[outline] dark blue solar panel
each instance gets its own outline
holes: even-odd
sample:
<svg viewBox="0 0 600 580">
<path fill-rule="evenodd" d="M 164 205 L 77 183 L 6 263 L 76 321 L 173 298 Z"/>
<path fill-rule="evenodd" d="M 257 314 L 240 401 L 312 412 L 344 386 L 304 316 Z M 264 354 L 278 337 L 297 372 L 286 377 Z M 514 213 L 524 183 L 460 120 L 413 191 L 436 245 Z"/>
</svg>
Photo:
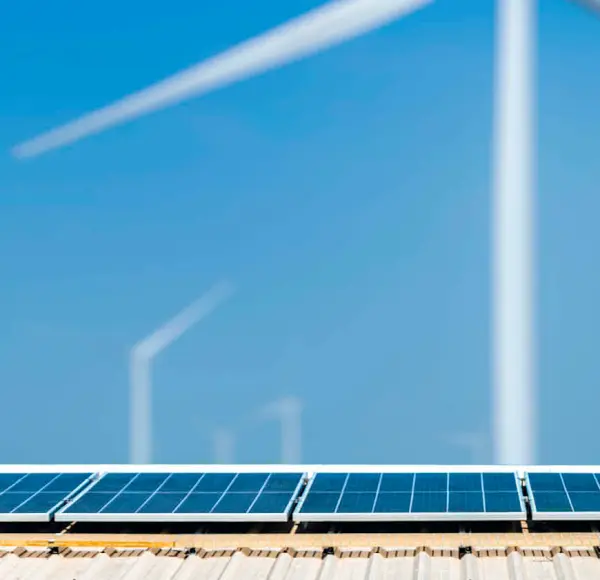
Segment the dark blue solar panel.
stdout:
<svg viewBox="0 0 600 580">
<path fill-rule="evenodd" d="M 414 493 L 427 492 L 439 492 L 446 493 L 448 489 L 448 473 L 417 473 L 415 478 L 414 489 Z"/>
<path fill-rule="evenodd" d="M 104 475 L 95 485 L 84 492 L 55 517 L 62 521 L 73 519 L 94 521 L 145 520 L 192 519 L 195 514 L 199 520 L 208 518 L 218 520 L 221 514 L 226 520 L 232 516 L 249 519 L 248 514 L 271 516 L 279 521 L 287 518 L 291 505 L 299 490 L 303 475 L 295 473 L 132 473 L 126 474 L 110 473 Z"/>
<path fill-rule="evenodd" d="M 135 512 L 151 497 L 152 493 L 149 492 L 143 493 L 124 492 L 119 494 L 114 495 L 110 501 L 102 508 L 102 513 L 130 513 Z"/>
<path fill-rule="evenodd" d="M 576 491 L 578 492 L 571 492 L 569 495 L 574 512 L 595 512 L 600 513 L 600 492 Z"/>
<path fill-rule="evenodd" d="M 510 492 L 503 491 L 505 492 L 487 492 L 484 494 L 485 508 L 486 513 L 516 513 L 522 511 L 521 498 L 520 494 L 514 491 Z"/>
<path fill-rule="evenodd" d="M 381 481 L 380 492 L 405 492 L 412 493 L 414 481 L 414 474 L 410 473 L 402 473 L 398 474 L 392 473 L 382 475 Z"/>
<path fill-rule="evenodd" d="M 412 498 L 411 513 L 442 513 L 447 511 L 448 494 L 445 492 L 430 492 L 424 493 L 415 491 Z"/>
<path fill-rule="evenodd" d="M 195 492 L 217 492 L 222 493 L 226 491 L 235 477 L 235 474 L 208 473 L 198 479 L 197 483 L 193 490 Z"/>
<path fill-rule="evenodd" d="M 164 493 L 156 494 L 147 501 L 138 511 L 140 513 L 171 513 L 186 499 L 187 493 L 175 492 L 166 492 Z"/>
<path fill-rule="evenodd" d="M 347 480 L 348 474 L 338 473 L 328 474 L 330 473 L 319 473 L 314 478 L 311 488 L 312 492 L 333 492 L 342 490 Z"/>
<path fill-rule="evenodd" d="M 2 473 L 0 477 L 0 518 L 4 521 L 17 521 L 21 520 L 36 521 L 48 521 L 53 513 L 63 505 L 65 501 L 91 477 L 92 473 Z"/>
<path fill-rule="evenodd" d="M 344 490 L 346 493 L 357 492 L 377 492 L 379 485 L 381 475 L 377 473 L 353 473 L 348 476 Z"/>
<path fill-rule="evenodd" d="M 263 490 L 265 492 L 294 492 L 298 485 L 298 475 L 291 473 L 280 473 L 282 474 L 273 473 L 268 480 Z"/>
<path fill-rule="evenodd" d="M 477 492 L 481 495 L 482 487 L 482 477 L 480 473 L 451 473 L 449 476 L 449 492 Z"/>
<path fill-rule="evenodd" d="M 457 513 L 466 512 L 484 512 L 484 498 L 482 492 L 470 491 L 450 491 L 449 496 L 448 511 Z"/>
<path fill-rule="evenodd" d="M 168 474 L 164 474 L 144 473 L 145 474 L 140 474 L 131 479 L 124 489 L 127 492 L 152 492 L 161 487 L 164 482 L 168 478 Z"/>
<path fill-rule="evenodd" d="M 542 512 L 568 512 L 573 511 L 566 492 L 552 491 L 544 492 L 539 492 L 534 494 L 535 504 L 536 510 Z"/>
<path fill-rule="evenodd" d="M 120 491 L 128 485 L 137 474 L 127 474 L 115 473 L 113 474 L 108 474 L 101 478 L 94 486 L 94 492 L 115 492 Z"/>
<path fill-rule="evenodd" d="M 353 492 L 345 492 L 341 498 L 337 510 L 338 513 L 369 513 L 373 511 L 376 497 L 376 493 L 370 492 L 361 493 Z"/>
<path fill-rule="evenodd" d="M 596 474 L 588 473 L 527 473 L 527 480 L 534 518 L 539 519 L 600 519 L 600 479 Z"/>
<path fill-rule="evenodd" d="M 457 473 L 318 473 L 309 486 L 296 512 L 296 518 L 300 521 L 323 521 L 329 515 L 332 520 L 340 519 L 347 520 L 355 516 L 357 520 L 371 519 L 384 520 L 388 514 L 389 519 L 466 519 L 471 517 L 483 519 L 491 514 L 494 519 L 502 519 L 503 514 L 511 520 L 526 516 L 515 473 Z"/>
<path fill-rule="evenodd" d="M 557 473 L 533 473 L 529 475 L 529 480 L 530 486 L 533 492 L 564 492 L 565 490 L 561 474 Z"/>
<path fill-rule="evenodd" d="M 482 475 L 483 487 L 485 492 L 513 492 L 514 494 L 516 482 L 514 473 L 483 473 Z"/>
<path fill-rule="evenodd" d="M 181 473 L 177 473 L 171 475 L 164 483 L 161 488 L 161 492 L 180 492 L 189 493 L 196 485 L 200 478 L 200 474 Z"/>
<path fill-rule="evenodd" d="M 223 493 L 215 492 L 203 492 L 199 493 L 194 493 L 187 495 L 185 499 L 171 512 L 173 513 L 192 513 L 207 514 L 211 512 L 221 497 Z"/>
<path fill-rule="evenodd" d="M 566 491 L 570 493 L 575 492 L 599 492 L 600 490 L 598 483 L 593 474 L 564 473 L 562 476 Z"/>
<path fill-rule="evenodd" d="M 276 513 L 285 512 L 290 500 L 289 492 L 275 492 L 273 493 L 263 493 L 258 496 L 250 509 L 250 513 Z"/>
<path fill-rule="evenodd" d="M 302 511 L 308 513 L 335 513 L 341 494 L 333 492 L 314 492 L 307 495 L 303 503 Z"/>
<path fill-rule="evenodd" d="M 374 513 L 409 513 L 411 504 L 412 494 L 405 492 L 380 492 L 377 497 L 374 510 Z"/>
<path fill-rule="evenodd" d="M 65 499 L 65 494 L 61 492 L 47 492 L 43 491 L 32 495 L 29 500 L 21 504 L 15 509 L 13 513 L 44 514 L 50 512 L 53 508 L 61 503 L 61 501 Z"/>
</svg>

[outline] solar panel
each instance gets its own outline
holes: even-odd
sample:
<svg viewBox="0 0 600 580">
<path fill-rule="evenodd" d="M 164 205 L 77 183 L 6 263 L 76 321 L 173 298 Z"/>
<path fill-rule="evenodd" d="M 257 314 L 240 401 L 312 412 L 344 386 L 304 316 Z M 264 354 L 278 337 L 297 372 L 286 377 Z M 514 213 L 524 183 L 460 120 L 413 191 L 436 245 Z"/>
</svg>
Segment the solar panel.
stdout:
<svg viewBox="0 0 600 580">
<path fill-rule="evenodd" d="M 586 473 L 526 473 L 526 483 L 532 509 L 532 518 L 538 520 L 600 520 L 600 474 Z"/>
<path fill-rule="evenodd" d="M 218 521 L 223 522 L 246 521 L 276 522 L 288 520 L 293 504 L 301 489 L 304 475 L 299 473 L 107 473 L 55 515 L 56 521 L 137 522 L 164 521 Z"/>
<path fill-rule="evenodd" d="M 49 521 L 53 513 L 63 505 L 66 499 L 84 486 L 91 479 L 92 473 L 0 473 L 0 521 L 7 522 L 34 522 Z"/>
<path fill-rule="evenodd" d="M 426 521 L 449 520 L 459 521 L 478 520 L 514 520 L 525 519 L 526 513 L 517 473 L 477 473 L 441 472 L 437 473 L 317 473 L 310 482 L 294 513 L 294 520 L 300 522 L 339 521 Z"/>
</svg>

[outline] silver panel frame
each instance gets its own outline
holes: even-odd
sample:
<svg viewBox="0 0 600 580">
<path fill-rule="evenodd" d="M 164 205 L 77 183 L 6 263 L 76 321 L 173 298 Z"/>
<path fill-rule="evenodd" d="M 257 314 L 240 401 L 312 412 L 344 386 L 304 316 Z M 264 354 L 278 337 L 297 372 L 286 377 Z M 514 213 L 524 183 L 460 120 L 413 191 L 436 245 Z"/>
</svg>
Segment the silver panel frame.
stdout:
<svg viewBox="0 0 600 580">
<path fill-rule="evenodd" d="M 522 521 L 527 519 L 527 512 L 520 478 L 516 470 L 514 474 L 516 489 L 522 511 L 516 512 L 421 512 L 416 513 L 406 512 L 366 512 L 344 513 L 315 513 L 301 512 L 302 507 L 311 490 L 316 474 L 311 478 L 293 514 L 293 522 L 300 523 L 345 522 L 415 522 L 454 521 L 458 522 L 469 521 Z M 467 473 L 466 471 L 458 470 L 439 471 L 430 473 Z M 496 471 L 487 471 L 487 473 L 506 473 L 505 469 Z M 406 473 L 406 471 L 399 471 L 396 473 Z M 413 473 L 420 473 L 416 469 Z"/>
<path fill-rule="evenodd" d="M 600 512 L 585 512 L 579 511 L 557 512 L 546 512 L 538 511 L 535 502 L 535 498 L 529 478 L 529 471 L 525 471 L 524 478 L 526 487 L 531 509 L 531 520 L 536 521 L 600 521 Z M 574 473 L 589 474 L 590 472 L 585 472 L 558 472 L 561 477 L 563 473 Z M 565 487 L 565 492 L 569 501 L 571 501 L 568 490 Z M 531 473 L 551 473 L 549 472 L 541 472 L 537 471 Z M 599 484 L 598 479 L 596 479 Z"/>
<path fill-rule="evenodd" d="M 150 513 L 77 513 L 64 511 L 69 507 L 69 503 L 54 514 L 54 520 L 60 522 L 134 523 L 137 522 L 141 523 L 164 522 L 170 523 L 187 522 L 210 523 L 258 523 L 262 522 L 269 523 L 289 522 L 294 503 L 298 500 L 301 491 L 307 480 L 307 472 L 298 472 L 299 480 L 284 511 L 277 513 Z M 72 498 L 71 503 L 73 503 L 94 488 L 91 486 Z M 286 472 L 273 470 L 269 474 L 278 474 Z M 228 471 L 219 472 L 213 473 L 232 473 Z"/>
<path fill-rule="evenodd" d="M 81 493 L 88 486 L 93 482 L 97 474 L 86 471 L 81 473 L 88 476 L 82 483 L 70 492 L 64 494 L 64 498 L 46 512 L 30 513 L 18 513 L 10 512 L 0 513 L 0 522 L 5 523 L 48 522 L 53 521 L 53 517 L 63 506 L 67 504 L 70 498 Z M 42 473 L 46 474 L 57 473 L 57 476 L 64 474 L 65 472 L 46 471 L 42 472 L 11 472 L 14 473 L 22 473 L 27 476 L 31 473 Z M 41 492 L 39 491 L 31 495 L 31 498 Z M 19 505 L 24 505 L 30 498 Z"/>
</svg>

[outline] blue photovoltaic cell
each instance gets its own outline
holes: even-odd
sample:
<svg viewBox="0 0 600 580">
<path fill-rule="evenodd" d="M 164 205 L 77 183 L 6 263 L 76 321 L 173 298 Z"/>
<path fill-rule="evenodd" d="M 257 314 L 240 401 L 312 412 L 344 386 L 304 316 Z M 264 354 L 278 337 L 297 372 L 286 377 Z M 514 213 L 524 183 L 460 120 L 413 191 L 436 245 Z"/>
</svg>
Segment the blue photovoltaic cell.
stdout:
<svg viewBox="0 0 600 580">
<path fill-rule="evenodd" d="M 315 475 L 298 507 L 295 516 L 300 521 L 322 521 L 328 518 L 332 520 L 367 519 L 379 520 L 392 519 L 466 519 L 470 518 L 489 519 L 517 519 L 526 515 L 515 473 L 451 473 L 319 473 Z"/>
<path fill-rule="evenodd" d="M 535 519 L 600 519 L 600 475 L 591 473 L 527 473 L 527 483 L 532 504 L 532 511 Z"/>
<path fill-rule="evenodd" d="M 55 518 L 62 521 L 73 519 L 100 521 L 138 520 L 142 521 L 178 519 L 219 520 L 220 515 L 226 521 L 238 518 L 242 520 L 272 518 L 278 521 L 287 519 L 291 505 L 299 490 L 303 474 L 290 473 L 107 473 L 100 480 L 58 514 Z"/>
<path fill-rule="evenodd" d="M 66 499 L 86 482 L 91 477 L 92 473 L 1 473 L 0 478 L 0 518 L 4 521 L 48 521 L 52 513 L 62 505 Z"/>
</svg>

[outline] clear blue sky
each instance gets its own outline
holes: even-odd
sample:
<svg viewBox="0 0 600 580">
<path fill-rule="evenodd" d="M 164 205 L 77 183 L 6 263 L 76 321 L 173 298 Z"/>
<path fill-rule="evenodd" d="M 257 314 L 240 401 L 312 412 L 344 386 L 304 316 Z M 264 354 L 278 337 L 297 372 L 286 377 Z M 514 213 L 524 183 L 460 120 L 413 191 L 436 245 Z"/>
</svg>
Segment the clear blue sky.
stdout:
<svg viewBox="0 0 600 580">
<path fill-rule="evenodd" d="M 440 0 L 423 12 L 329 52 L 113 130 L 69 148 L 24 163 L 11 159 L 7 150 L 17 142 L 150 83 L 321 3 L 315 0 L 144 3 L 108 0 L 100 6 L 32 0 L 5 5 L 0 23 L 0 377 L 2 400 L 0 462 L 118 462 L 127 460 L 128 348 L 224 276 L 237 285 L 237 296 L 155 361 L 155 460 L 162 462 L 211 461 L 210 431 L 217 425 L 241 426 L 237 461 L 277 461 L 279 437 L 276 423 L 252 423 L 252 413 L 282 393 L 305 398 L 305 460 L 331 462 L 466 462 L 470 453 L 445 441 L 447 434 L 488 430 L 490 381 L 489 348 L 490 157 L 494 8 L 492 0 Z M 543 0 L 540 24 L 539 288 L 541 460 L 545 462 L 598 462 L 600 295 L 599 162 L 600 20 L 567 0 Z"/>
</svg>

